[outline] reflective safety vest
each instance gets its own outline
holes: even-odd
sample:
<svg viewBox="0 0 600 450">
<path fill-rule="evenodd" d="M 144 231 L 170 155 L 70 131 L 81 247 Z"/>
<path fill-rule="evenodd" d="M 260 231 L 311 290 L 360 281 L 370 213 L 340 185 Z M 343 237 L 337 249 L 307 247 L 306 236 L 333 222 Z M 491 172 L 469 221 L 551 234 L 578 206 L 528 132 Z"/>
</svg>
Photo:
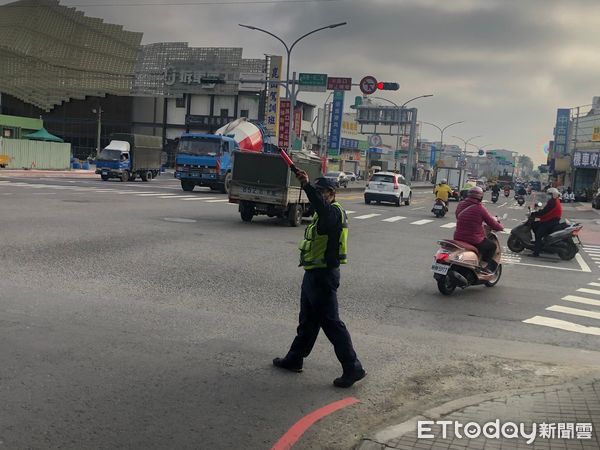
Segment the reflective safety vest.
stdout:
<svg viewBox="0 0 600 450">
<path fill-rule="evenodd" d="M 319 268 L 327 268 L 326 254 L 329 238 L 328 234 L 322 235 L 317 232 L 317 227 L 319 218 L 316 211 L 313 216 L 311 224 L 308 225 L 305 231 L 304 238 L 299 244 L 300 256 L 300 266 L 303 266 L 305 270 L 309 270 Z M 342 230 L 339 237 L 338 256 L 340 264 L 347 264 L 347 250 L 348 222 L 346 213 L 342 207 L 337 201 L 331 204 L 340 210 L 342 221 Z"/>
</svg>

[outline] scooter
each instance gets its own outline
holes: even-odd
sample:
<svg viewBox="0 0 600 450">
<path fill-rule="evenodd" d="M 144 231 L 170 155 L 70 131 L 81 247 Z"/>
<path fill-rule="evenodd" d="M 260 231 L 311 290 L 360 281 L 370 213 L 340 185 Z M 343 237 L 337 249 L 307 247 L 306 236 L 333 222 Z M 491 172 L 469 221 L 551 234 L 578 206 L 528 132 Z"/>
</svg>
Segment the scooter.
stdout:
<svg viewBox="0 0 600 450">
<path fill-rule="evenodd" d="M 494 192 L 493 190 L 491 197 L 491 201 L 494 203 L 496 203 L 498 201 L 499 197 L 499 192 Z"/>
<path fill-rule="evenodd" d="M 546 253 L 556 254 L 563 260 L 570 260 L 574 258 L 579 251 L 582 244 L 578 235 L 583 226 L 578 223 L 572 223 L 566 221 L 558 224 L 552 232 L 544 238 L 541 252 Z M 528 208 L 529 212 L 527 220 L 520 225 L 512 229 L 507 244 L 508 248 L 515 253 L 519 253 L 526 249 L 533 250 L 535 245 L 535 241 L 532 237 L 532 233 L 535 219 L 531 214 L 531 208 Z M 537 203 L 536 208 L 542 207 L 542 203 Z"/>
<path fill-rule="evenodd" d="M 444 217 L 447 211 L 447 208 L 444 201 L 438 198 L 437 198 L 431 211 L 432 211 L 435 216 L 439 218 Z"/>
<path fill-rule="evenodd" d="M 440 246 L 435 255 L 435 259 L 432 266 L 433 276 L 437 283 L 438 289 L 443 295 L 451 295 L 457 287 L 464 289 L 470 286 L 481 285 L 488 287 L 493 287 L 499 282 L 502 273 L 501 254 L 501 247 L 497 236 L 488 226 L 484 225 L 487 237 L 496 244 L 496 252 L 493 258 L 497 265 L 493 272 L 486 270 L 487 263 L 481 261 L 479 252 L 477 248 L 465 242 L 454 240 L 441 240 L 437 242 Z"/>
<path fill-rule="evenodd" d="M 510 195 L 510 189 L 505 189 L 504 192 L 505 197 L 508 198 Z"/>
<path fill-rule="evenodd" d="M 525 197 L 522 195 L 517 194 L 516 196 L 515 194 L 515 198 L 519 206 L 523 206 L 523 205 L 525 202 Z"/>
</svg>

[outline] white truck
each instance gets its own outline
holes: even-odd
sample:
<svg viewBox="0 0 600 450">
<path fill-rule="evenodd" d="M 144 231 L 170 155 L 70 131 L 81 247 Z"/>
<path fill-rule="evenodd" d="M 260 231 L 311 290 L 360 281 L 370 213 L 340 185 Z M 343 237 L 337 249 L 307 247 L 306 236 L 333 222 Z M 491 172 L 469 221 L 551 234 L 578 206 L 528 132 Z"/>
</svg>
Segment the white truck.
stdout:
<svg viewBox="0 0 600 450">
<path fill-rule="evenodd" d="M 466 172 L 464 169 L 449 167 L 438 167 L 436 173 L 435 184 L 438 184 L 442 179 L 446 179 L 448 184 L 452 187 L 456 187 L 461 190 L 463 184 L 467 181 Z"/>
</svg>

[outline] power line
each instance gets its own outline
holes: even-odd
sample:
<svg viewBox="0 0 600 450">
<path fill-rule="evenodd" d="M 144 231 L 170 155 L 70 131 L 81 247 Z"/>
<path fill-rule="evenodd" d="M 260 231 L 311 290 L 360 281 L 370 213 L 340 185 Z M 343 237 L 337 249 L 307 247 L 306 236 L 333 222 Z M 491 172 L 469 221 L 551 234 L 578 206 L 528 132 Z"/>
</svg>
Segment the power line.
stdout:
<svg viewBox="0 0 600 450">
<path fill-rule="evenodd" d="M 281 4 L 323 3 L 343 2 L 348 0 L 252 0 L 240 1 L 223 0 L 219 1 L 189 2 L 182 2 L 178 1 L 173 3 L 165 2 L 147 2 L 125 3 L 99 3 L 77 4 L 43 5 L 28 5 L 14 4 L 0 5 L 12 8 L 50 8 L 63 6 L 66 7 L 139 7 L 150 6 L 203 6 L 226 5 L 232 6 L 237 5 Z"/>
</svg>

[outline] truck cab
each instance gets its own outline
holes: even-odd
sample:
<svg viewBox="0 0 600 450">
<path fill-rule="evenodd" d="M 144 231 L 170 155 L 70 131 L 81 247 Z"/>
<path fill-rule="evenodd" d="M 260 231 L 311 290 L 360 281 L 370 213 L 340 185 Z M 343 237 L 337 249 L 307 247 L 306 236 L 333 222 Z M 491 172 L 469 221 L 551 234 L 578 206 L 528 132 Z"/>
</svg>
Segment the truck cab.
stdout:
<svg viewBox="0 0 600 450">
<path fill-rule="evenodd" d="M 121 178 L 126 173 L 128 178 L 131 171 L 130 146 L 129 142 L 124 141 L 112 140 L 107 147 L 104 148 L 97 157 L 96 172 L 100 174 L 103 180 L 113 177 Z"/>
<path fill-rule="evenodd" d="M 175 177 L 181 181 L 183 191 L 192 191 L 195 186 L 207 186 L 214 190 L 219 190 L 224 193 L 228 193 L 231 179 L 232 160 L 234 151 L 240 149 L 234 137 L 220 135 L 187 133 L 181 136 L 177 149 Z"/>
</svg>

